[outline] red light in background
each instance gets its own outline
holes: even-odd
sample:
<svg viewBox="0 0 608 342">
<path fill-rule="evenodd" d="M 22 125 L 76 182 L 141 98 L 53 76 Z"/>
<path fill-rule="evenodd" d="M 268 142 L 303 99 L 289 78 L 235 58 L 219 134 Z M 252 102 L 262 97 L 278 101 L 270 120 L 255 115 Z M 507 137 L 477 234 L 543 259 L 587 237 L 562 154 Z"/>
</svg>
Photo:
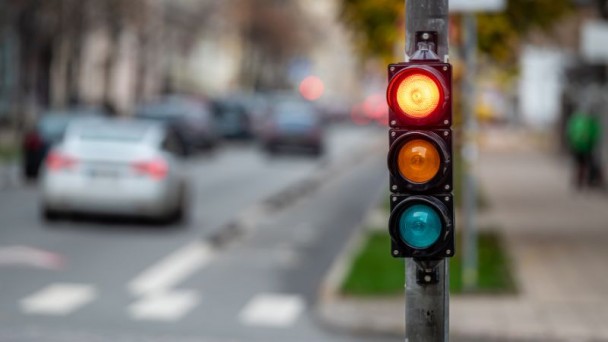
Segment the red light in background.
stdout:
<svg viewBox="0 0 608 342">
<path fill-rule="evenodd" d="M 367 117 L 374 120 L 383 125 L 386 125 L 388 122 L 388 106 L 385 98 L 383 94 L 373 94 L 366 98 L 363 104 L 363 109 Z"/>
<path fill-rule="evenodd" d="M 316 76 L 308 76 L 300 83 L 299 88 L 300 94 L 306 99 L 312 101 L 319 99 L 323 95 L 324 89 L 324 84 L 320 78 Z"/>
<path fill-rule="evenodd" d="M 351 118 L 352 122 L 359 126 L 361 126 L 368 125 L 370 121 L 369 117 L 366 116 L 364 112 L 364 105 L 362 104 L 357 104 L 352 106 L 351 113 Z"/>
</svg>

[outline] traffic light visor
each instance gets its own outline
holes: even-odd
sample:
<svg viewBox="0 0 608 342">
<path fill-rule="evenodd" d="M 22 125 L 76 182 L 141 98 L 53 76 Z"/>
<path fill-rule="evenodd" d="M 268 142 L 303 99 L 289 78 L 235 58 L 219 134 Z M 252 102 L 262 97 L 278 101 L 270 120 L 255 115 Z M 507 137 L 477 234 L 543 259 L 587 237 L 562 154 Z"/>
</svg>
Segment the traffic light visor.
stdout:
<svg viewBox="0 0 608 342">
<path fill-rule="evenodd" d="M 401 176 L 410 182 L 418 184 L 428 182 L 436 176 L 440 168 L 441 162 L 440 154 L 436 146 L 429 141 L 421 139 L 413 139 L 404 144 L 399 151 L 398 158 L 398 166 Z"/>
<path fill-rule="evenodd" d="M 442 222 L 437 211 L 430 206 L 425 204 L 415 204 L 403 211 L 399 220 L 399 233 L 403 242 L 412 247 L 422 249 L 430 247 L 438 241 L 441 235 L 442 229 Z"/>
</svg>

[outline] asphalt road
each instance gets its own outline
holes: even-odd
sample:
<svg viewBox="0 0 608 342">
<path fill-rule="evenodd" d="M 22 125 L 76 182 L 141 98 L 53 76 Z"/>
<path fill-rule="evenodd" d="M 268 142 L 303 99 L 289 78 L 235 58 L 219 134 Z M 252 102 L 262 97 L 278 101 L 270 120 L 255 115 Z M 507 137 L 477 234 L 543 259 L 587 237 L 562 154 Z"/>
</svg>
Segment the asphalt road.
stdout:
<svg viewBox="0 0 608 342">
<path fill-rule="evenodd" d="M 85 217 L 67 220 L 48 225 L 40 220 L 36 187 L 32 185 L 12 187 L 0 193 L 0 341 L 380 341 L 377 337 L 355 337 L 327 331 L 314 315 L 314 306 L 318 287 L 331 263 L 368 208 L 384 189 L 386 179 L 383 130 L 339 127 L 329 131 L 330 150 L 323 159 L 300 156 L 267 157 L 251 144 L 230 145 L 215 152 L 188 162 L 191 184 L 192 204 L 187 223 L 176 226 L 152 226 L 137 222 L 111 221 Z"/>
</svg>

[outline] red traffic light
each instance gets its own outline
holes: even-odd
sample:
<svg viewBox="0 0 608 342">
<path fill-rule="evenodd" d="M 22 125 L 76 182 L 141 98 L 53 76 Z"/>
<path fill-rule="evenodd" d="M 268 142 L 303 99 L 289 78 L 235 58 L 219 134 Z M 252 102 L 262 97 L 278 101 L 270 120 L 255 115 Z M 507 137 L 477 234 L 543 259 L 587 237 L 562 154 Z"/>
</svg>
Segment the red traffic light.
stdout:
<svg viewBox="0 0 608 342">
<path fill-rule="evenodd" d="M 434 63 L 427 65 L 411 65 L 401 64 L 389 66 L 390 81 L 387 90 L 387 102 L 394 116 L 399 122 L 398 126 L 449 125 L 449 117 L 447 123 L 441 121 L 446 119 L 446 112 L 449 112 L 450 104 L 449 84 L 451 81 L 449 77 L 449 68 L 444 63 Z"/>
</svg>

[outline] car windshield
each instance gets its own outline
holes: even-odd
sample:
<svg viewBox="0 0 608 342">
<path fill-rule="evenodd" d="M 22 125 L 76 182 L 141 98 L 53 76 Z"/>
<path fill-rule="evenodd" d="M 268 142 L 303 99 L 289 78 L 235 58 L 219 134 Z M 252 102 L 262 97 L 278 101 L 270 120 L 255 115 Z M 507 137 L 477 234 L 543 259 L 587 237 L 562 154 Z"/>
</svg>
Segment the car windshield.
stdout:
<svg viewBox="0 0 608 342">
<path fill-rule="evenodd" d="M 150 119 L 154 120 L 163 121 L 169 121 L 179 117 L 181 114 L 180 108 L 175 106 L 164 104 L 155 104 L 153 105 L 148 105 L 144 106 L 137 112 L 136 116 L 140 118 Z"/>
<path fill-rule="evenodd" d="M 81 125 L 79 124 L 76 135 L 79 140 L 85 142 L 109 142 L 136 143 L 142 141 L 149 127 L 145 125 L 136 125 L 104 124 L 100 125 L 90 124 Z"/>
<path fill-rule="evenodd" d="M 184 101 L 167 101 L 169 102 L 164 102 L 145 105 L 140 107 L 136 115 L 139 118 L 148 119 L 166 122 L 169 121 L 184 117 L 191 117 L 195 116 L 207 119 L 209 116 L 208 108 L 206 111 L 204 106 L 194 102 Z"/>
<path fill-rule="evenodd" d="M 38 130 L 41 135 L 47 139 L 52 140 L 60 140 L 63 136 L 65 132 L 66 128 L 72 117 L 68 115 L 45 115 L 40 121 L 38 125 Z"/>
<path fill-rule="evenodd" d="M 278 105 L 275 111 L 276 115 L 275 119 L 276 123 L 280 126 L 289 126 L 294 125 L 311 126 L 316 125 L 318 120 L 317 116 L 312 108 L 308 105 L 301 104 L 297 103 L 287 103 Z"/>
</svg>

